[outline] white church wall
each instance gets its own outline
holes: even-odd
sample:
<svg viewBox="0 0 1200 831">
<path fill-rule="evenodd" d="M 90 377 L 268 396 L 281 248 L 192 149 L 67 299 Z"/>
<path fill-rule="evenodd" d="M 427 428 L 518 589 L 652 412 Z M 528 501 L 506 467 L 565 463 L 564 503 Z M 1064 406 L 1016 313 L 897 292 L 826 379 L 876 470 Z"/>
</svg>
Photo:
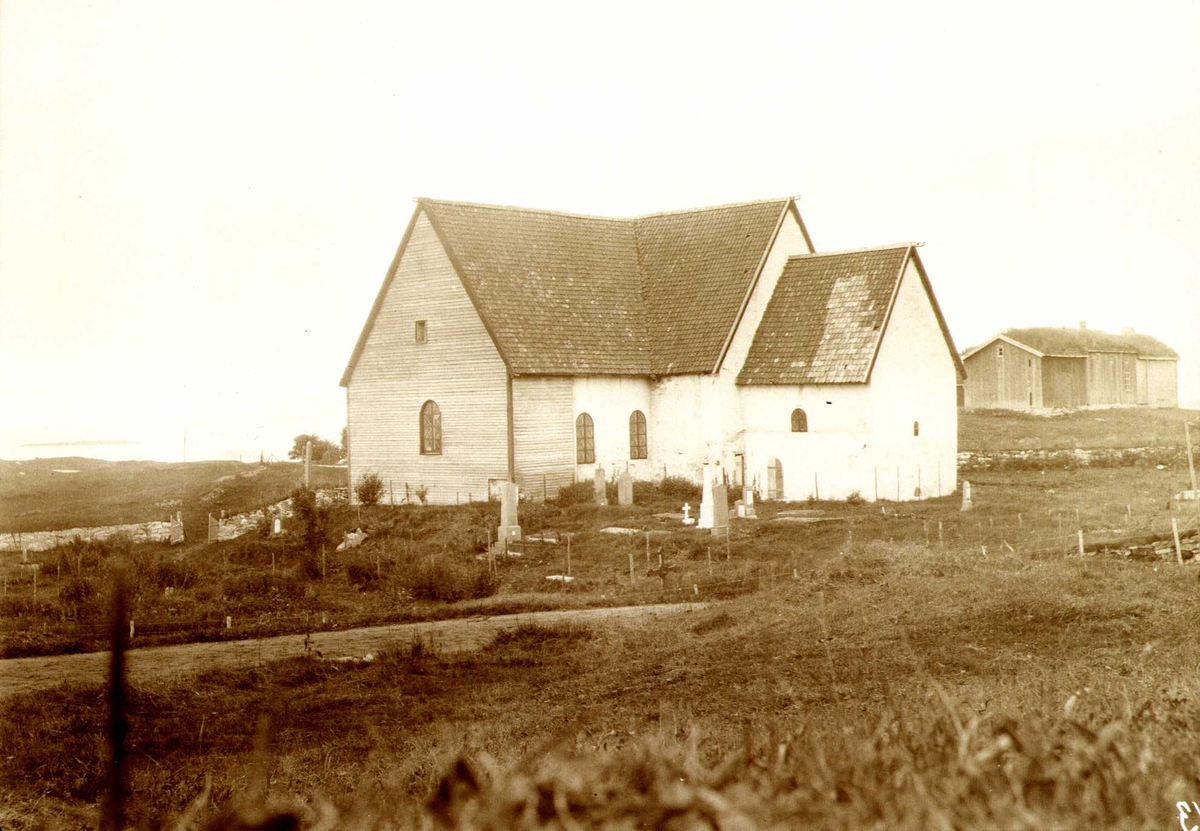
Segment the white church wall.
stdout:
<svg viewBox="0 0 1200 831">
<path fill-rule="evenodd" d="M 576 476 L 579 481 L 589 481 L 593 476 L 596 465 L 603 466 L 610 478 L 627 466 L 634 479 L 654 479 L 655 469 L 652 460 L 661 437 L 652 417 L 650 381 L 645 378 L 618 376 L 586 376 L 573 379 L 574 417 L 585 412 L 593 418 L 596 462 L 592 464 L 576 465 Z M 648 459 L 631 461 L 629 419 L 634 410 L 640 410 L 647 419 L 647 439 Z"/>
<path fill-rule="evenodd" d="M 953 493 L 957 487 L 957 436 L 956 367 L 914 262 L 910 260 L 897 294 L 870 381 L 872 418 L 875 434 L 876 460 L 881 480 L 889 483 L 880 489 L 880 498 L 905 500 Z M 919 425 L 919 435 L 914 436 L 914 421 Z"/>
</svg>

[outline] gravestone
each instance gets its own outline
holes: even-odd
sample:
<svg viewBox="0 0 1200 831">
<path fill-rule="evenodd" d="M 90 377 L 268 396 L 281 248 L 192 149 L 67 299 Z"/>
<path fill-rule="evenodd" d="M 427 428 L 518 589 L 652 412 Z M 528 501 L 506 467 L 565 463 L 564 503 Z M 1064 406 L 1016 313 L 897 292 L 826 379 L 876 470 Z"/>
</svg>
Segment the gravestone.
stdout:
<svg viewBox="0 0 1200 831">
<path fill-rule="evenodd" d="M 596 504 L 603 506 L 608 506 L 606 473 L 603 467 L 596 467 L 594 474 L 594 495 Z"/>
<path fill-rule="evenodd" d="M 312 445 L 311 441 L 307 441 L 305 446 L 304 467 L 304 485 L 306 489 L 310 488 L 310 472 L 312 449 Z"/>
<path fill-rule="evenodd" d="M 273 521 L 272 528 L 272 532 L 274 535 L 278 535 L 282 533 L 282 521 L 280 517 L 276 516 Z"/>
<path fill-rule="evenodd" d="M 170 527 L 170 532 L 169 543 L 172 545 L 180 544 L 185 541 L 183 528 L 182 515 L 182 511 L 177 511 L 176 517 L 171 520 Z"/>
<path fill-rule="evenodd" d="M 633 505 L 633 487 L 632 478 L 627 470 L 621 472 L 618 478 L 618 504 L 622 506 L 629 506 Z"/>
<path fill-rule="evenodd" d="M 755 509 L 754 492 L 752 488 L 744 486 L 743 490 L 744 518 L 753 519 L 757 518 Z"/>
<path fill-rule="evenodd" d="M 705 464 L 703 472 L 702 499 L 697 527 L 703 529 L 710 529 L 714 527 L 713 501 L 714 497 L 713 470 L 711 466 Z"/>
<path fill-rule="evenodd" d="M 964 480 L 963 485 L 963 499 L 961 509 L 961 511 L 967 511 L 973 508 L 973 504 L 971 496 L 971 487 L 969 482 Z"/>
<path fill-rule="evenodd" d="M 682 509 L 683 511 L 683 517 L 682 521 L 684 525 L 693 525 L 697 521 L 691 515 L 691 511 L 692 509 L 689 503 L 685 503 Z"/>
<path fill-rule="evenodd" d="M 497 547 L 499 552 L 505 552 L 510 542 L 519 541 L 523 538 L 519 524 L 518 511 L 519 490 L 515 482 L 505 481 L 500 486 L 501 508 L 501 523 L 497 533 Z"/>
<path fill-rule="evenodd" d="M 727 487 L 723 482 L 712 486 L 712 536 L 722 536 L 727 532 L 729 525 L 729 512 Z"/>
<path fill-rule="evenodd" d="M 211 513 L 208 516 L 208 533 L 207 542 L 210 543 L 217 542 L 219 538 L 219 534 L 220 524 L 218 520 L 213 517 Z"/>
</svg>

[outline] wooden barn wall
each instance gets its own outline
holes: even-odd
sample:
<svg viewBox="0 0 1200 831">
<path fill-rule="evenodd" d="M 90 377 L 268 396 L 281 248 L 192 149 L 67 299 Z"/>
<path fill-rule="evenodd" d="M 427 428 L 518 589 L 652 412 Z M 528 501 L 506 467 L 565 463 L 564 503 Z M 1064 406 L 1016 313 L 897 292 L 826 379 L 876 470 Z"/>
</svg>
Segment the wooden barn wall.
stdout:
<svg viewBox="0 0 1200 831">
<path fill-rule="evenodd" d="M 1150 406 L 1171 408 L 1178 407 L 1178 362 L 1173 360 L 1147 360 L 1138 362 L 1144 364 L 1147 377 L 1147 402 Z"/>
<path fill-rule="evenodd" d="M 1068 358 L 1046 357 L 1042 359 L 1043 395 L 1044 406 L 1056 408 L 1078 407 L 1086 404 L 1086 358 Z"/>
<path fill-rule="evenodd" d="M 1042 397 L 1041 360 L 1037 356 L 1011 344 L 996 342 L 983 348 L 966 359 L 967 378 L 964 387 L 964 404 L 970 408 L 1006 408 L 1023 409 L 1043 406 Z M 1003 345 L 1004 355 L 999 354 Z"/>
<path fill-rule="evenodd" d="M 426 487 L 428 502 L 446 504 L 487 497 L 489 479 L 508 478 L 507 370 L 427 218 L 421 214 L 346 389 L 353 481 L 373 471 L 385 481 L 385 502 L 394 497 L 398 504 L 406 496 L 405 484 L 413 502 L 417 487 Z M 442 411 L 442 455 L 419 454 L 419 411 L 426 400 L 434 400 Z M 415 321 L 427 320 L 427 343 L 415 342 Z"/>
<path fill-rule="evenodd" d="M 516 475 L 520 491 L 530 498 L 542 500 L 544 483 L 546 497 L 553 498 L 560 488 L 572 484 L 575 472 L 575 431 L 573 406 L 574 396 L 574 380 L 569 377 L 518 377 L 513 379 L 514 438 Z"/>
<path fill-rule="evenodd" d="M 1131 405 L 1137 403 L 1136 366 L 1136 355 L 1127 353 L 1090 353 L 1087 359 L 1087 404 L 1092 405 Z"/>
</svg>

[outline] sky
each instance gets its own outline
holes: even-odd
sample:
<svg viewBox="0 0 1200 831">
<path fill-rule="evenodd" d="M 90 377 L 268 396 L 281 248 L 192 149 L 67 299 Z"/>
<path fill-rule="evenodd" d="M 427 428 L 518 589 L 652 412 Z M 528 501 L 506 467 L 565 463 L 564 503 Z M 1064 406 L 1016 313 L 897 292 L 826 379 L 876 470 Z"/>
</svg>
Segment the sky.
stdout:
<svg viewBox="0 0 1200 831">
<path fill-rule="evenodd" d="M 1180 351 L 1181 400 L 1200 403 L 1200 48 L 1200 3 L 1184 3 L 868 3 L 433 4 L 158 0 L 0 1 L 0 458 L 65 455 L 47 442 L 127 441 L 70 451 L 76 455 L 164 459 L 283 457 L 297 432 L 337 437 L 346 415 L 340 376 L 419 195 L 620 216 L 794 194 L 818 251 L 916 240 L 956 344 L 962 350 L 1009 326 L 1058 325 L 1150 332 Z"/>
</svg>

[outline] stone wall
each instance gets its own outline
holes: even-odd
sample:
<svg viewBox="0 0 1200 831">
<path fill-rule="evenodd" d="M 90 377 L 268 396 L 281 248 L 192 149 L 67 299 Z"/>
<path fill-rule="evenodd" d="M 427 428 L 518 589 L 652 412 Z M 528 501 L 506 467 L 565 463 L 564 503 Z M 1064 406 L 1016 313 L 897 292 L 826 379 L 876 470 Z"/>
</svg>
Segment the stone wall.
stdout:
<svg viewBox="0 0 1200 831">
<path fill-rule="evenodd" d="M 77 538 L 83 541 L 101 541 L 117 536 L 126 536 L 134 543 L 165 542 L 170 541 L 172 524 L 169 520 L 143 523 L 18 533 L 5 533 L 0 536 L 0 551 L 42 551 L 66 544 Z M 218 540 L 222 541 L 236 538 L 259 528 L 267 521 L 279 516 L 286 519 L 292 516 L 291 500 L 287 499 L 262 509 L 219 519 Z M 332 488 L 317 490 L 317 504 L 324 506 L 345 503 L 347 499 L 347 488 Z"/>
</svg>

